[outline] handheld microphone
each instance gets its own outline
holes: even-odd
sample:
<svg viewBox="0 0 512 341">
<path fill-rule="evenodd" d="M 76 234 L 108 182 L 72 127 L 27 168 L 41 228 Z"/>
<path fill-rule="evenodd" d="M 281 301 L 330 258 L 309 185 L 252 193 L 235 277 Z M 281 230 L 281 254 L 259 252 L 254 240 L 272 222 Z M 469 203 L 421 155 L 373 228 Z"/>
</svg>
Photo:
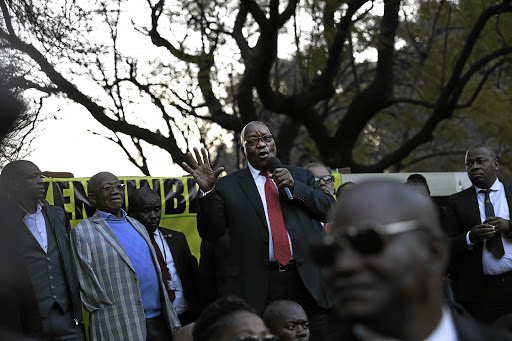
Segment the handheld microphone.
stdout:
<svg viewBox="0 0 512 341">
<path fill-rule="evenodd" d="M 272 173 L 273 173 L 276 168 L 280 168 L 281 166 L 281 161 L 276 157 L 271 157 L 267 160 L 266 165 L 266 166 L 269 172 Z M 290 189 L 287 187 L 283 187 L 283 189 L 285 193 L 288 200 L 293 200 L 293 196 L 291 193 Z"/>
</svg>

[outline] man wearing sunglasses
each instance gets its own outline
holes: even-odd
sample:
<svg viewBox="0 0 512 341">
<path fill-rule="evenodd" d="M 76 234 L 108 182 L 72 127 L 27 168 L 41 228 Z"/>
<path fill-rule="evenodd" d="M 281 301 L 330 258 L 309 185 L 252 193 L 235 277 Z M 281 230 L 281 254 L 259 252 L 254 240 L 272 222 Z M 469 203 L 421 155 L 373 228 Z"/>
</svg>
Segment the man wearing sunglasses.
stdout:
<svg viewBox="0 0 512 341">
<path fill-rule="evenodd" d="M 179 321 L 162 279 L 161 270 L 157 257 L 146 228 L 136 220 L 128 216 L 123 209 L 125 185 L 121 183 L 117 177 L 107 172 L 101 172 L 91 177 L 87 185 L 88 197 L 96 209 L 93 216 L 76 225 L 71 232 L 73 254 L 78 273 L 82 303 L 89 314 L 89 334 L 91 340 L 124 340 L 143 341 L 172 340 L 173 330 L 180 325 Z"/>
<path fill-rule="evenodd" d="M 512 336 L 498 330 L 491 329 L 460 315 L 443 304 L 442 278 L 448 256 L 448 243 L 443 233 L 437 208 L 431 200 L 415 189 L 397 182 L 381 181 L 362 182 L 346 193 L 346 200 L 337 203 L 331 230 L 321 242 L 313 244 L 311 251 L 316 263 L 323 268 L 326 274 L 326 283 L 340 317 L 340 323 L 346 327 L 346 335 L 337 339 L 346 340 L 400 340 L 404 341 L 423 340 L 461 341 L 466 340 L 511 340 Z"/>
<path fill-rule="evenodd" d="M 273 300 L 288 299 L 298 302 L 308 315 L 312 340 L 325 340 L 326 326 L 326 308 L 330 308 L 330 301 L 323 287 L 320 269 L 313 265 L 306 254 L 308 241 L 319 235 L 313 225 L 313 219 L 324 222 L 334 199 L 317 185 L 312 173 L 300 167 L 280 166 L 270 173 L 266 162 L 277 154 L 275 141 L 267 126 L 263 122 L 254 121 L 247 124 L 241 132 L 242 151 L 248 162 L 248 167 L 220 178 L 222 167 L 214 171 L 210 166 L 206 150 L 194 149 L 195 157 L 188 153 L 190 165 L 183 163 L 183 168 L 193 175 L 200 188 L 198 213 L 197 218 L 199 235 L 204 239 L 214 241 L 227 233 L 229 237 L 227 249 L 221 251 L 226 255 L 221 266 L 225 276 L 219 281 L 225 285 L 217 291 L 219 295 L 234 294 L 243 298 L 261 314 L 265 306 Z M 290 201 L 284 193 L 284 187 L 288 188 L 292 197 Z"/>
<path fill-rule="evenodd" d="M 497 176 L 499 164 L 495 151 L 489 145 L 479 144 L 469 148 L 465 157 L 465 161 L 467 174 L 473 185 L 461 192 L 454 194 L 450 197 L 444 221 L 444 228 L 451 238 L 452 254 L 450 265 L 450 274 L 453 278 L 455 299 L 474 317 L 483 321 L 492 322 L 502 315 L 512 313 L 512 245 L 510 221 L 510 216 L 512 212 L 512 186 L 501 182 Z"/>
</svg>

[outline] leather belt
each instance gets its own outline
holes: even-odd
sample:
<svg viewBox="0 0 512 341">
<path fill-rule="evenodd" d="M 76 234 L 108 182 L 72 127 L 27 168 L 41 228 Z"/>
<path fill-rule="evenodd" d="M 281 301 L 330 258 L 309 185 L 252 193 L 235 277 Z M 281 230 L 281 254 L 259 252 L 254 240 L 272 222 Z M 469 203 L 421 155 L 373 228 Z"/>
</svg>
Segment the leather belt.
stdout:
<svg viewBox="0 0 512 341">
<path fill-rule="evenodd" d="M 297 268 L 294 260 L 290 260 L 286 265 L 282 265 L 278 262 L 269 262 L 269 271 L 287 272 L 288 271 L 296 271 Z"/>
</svg>

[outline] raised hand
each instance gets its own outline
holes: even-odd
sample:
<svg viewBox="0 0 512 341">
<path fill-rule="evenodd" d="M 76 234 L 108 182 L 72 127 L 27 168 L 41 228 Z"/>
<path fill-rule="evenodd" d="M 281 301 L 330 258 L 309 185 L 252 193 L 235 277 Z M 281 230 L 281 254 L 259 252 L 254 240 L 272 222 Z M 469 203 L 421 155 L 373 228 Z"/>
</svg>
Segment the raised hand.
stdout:
<svg viewBox="0 0 512 341">
<path fill-rule="evenodd" d="M 201 154 L 198 149 L 194 147 L 193 150 L 195 155 L 195 159 L 191 152 L 187 152 L 187 156 L 189 159 L 189 164 L 182 162 L 182 167 L 193 176 L 199 186 L 203 192 L 207 192 L 214 188 L 216 180 L 224 170 L 223 166 L 214 171 L 211 167 L 206 149 L 201 147 Z"/>
</svg>

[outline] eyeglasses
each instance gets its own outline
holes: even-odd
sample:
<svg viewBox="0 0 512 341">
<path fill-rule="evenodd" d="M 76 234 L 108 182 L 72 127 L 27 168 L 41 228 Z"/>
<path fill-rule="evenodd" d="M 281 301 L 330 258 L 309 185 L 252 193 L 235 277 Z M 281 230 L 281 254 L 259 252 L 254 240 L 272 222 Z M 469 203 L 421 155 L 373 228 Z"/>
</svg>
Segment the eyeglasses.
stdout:
<svg viewBox="0 0 512 341">
<path fill-rule="evenodd" d="M 326 176 L 319 177 L 315 176 L 314 179 L 317 184 L 321 183 L 320 182 L 321 179 L 322 181 L 323 179 L 324 183 L 328 184 L 334 181 L 334 177 L 331 175 L 324 175 Z"/>
<path fill-rule="evenodd" d="M 337 252 L 343 249 L 348 242 L 351 248 L 363 256 L 370 256 L 380 254 L 385 246 L 386 238 L 402 233 L 418 230 L 422 227 L 416 220 L 409 220 L 392 223 L 384 225 L 374 221 L 364 222 L 361 227 L 349 226 L 344 234 L 336 236 L 332 234 L 327 234 L 321 239 L 311 244 L 310 251 L 313 262 L 322 267 L 333 265 Z"/>
<path fill-rule="evenodd" d="M 125 187 L 125 184 L 117 184 L 115 185 L 110 185 L 94 190 L 90 191 L 90 193 L 92 193 L 100 191 L 106 193 L 112 193 L 114 190 L 115 189 L 120 192 L 124 191 Z"/>
<path fill-rule="evenodd" d="M 273 335 L 258 336 L 254 335 L 242 335 L 244 336 L 239 336 L 231 340 L 232 341 L 279 341 L 279 339 L 277 336 Z"/>
<path fill-rule="evenodd" d="M 269 143 L 273 140 L 273 136 L 272 134 L 268 134 L 260 137 L 249 138 L 244 141 L 244 145 L 254 146 L 260 142 L 258 141 L 262 141 L 265 143 Z"/>
</svg>

